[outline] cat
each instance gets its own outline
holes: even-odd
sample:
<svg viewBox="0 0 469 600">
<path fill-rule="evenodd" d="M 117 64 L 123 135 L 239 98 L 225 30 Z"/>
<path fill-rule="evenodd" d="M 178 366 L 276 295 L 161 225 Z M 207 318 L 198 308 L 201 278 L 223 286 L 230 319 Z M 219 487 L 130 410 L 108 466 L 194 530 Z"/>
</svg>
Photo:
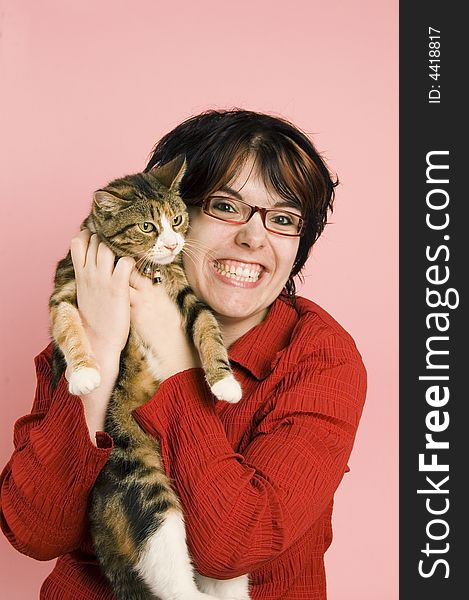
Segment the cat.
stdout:
<svg viewBox="0 0 469 600">
<path fill-rule="evenodd" d="M 92 539 L 99 562 L 110 583 L 117 600 L 212 600 L 224 598 L 232 600 L 249 600 L 247 575 L 224 581 L 210 579 L 194 571 L 186 544 L 183 512 L 178 498 L 164 472 L 158 440 L 144 433 L 130 413 L 151 398 L 161 382 L 156 358 L 152 351 L 131 327 L 127 343 L 121 355 L 119 373 L 106 413 L 105 430 L 113 439 L 114 446 L 107 463 L 99 475 L 90 496 L 89 516 Z M 197 348 L 208 384 L 216 398 L 230 402 L 240 401 L 242 391 L 232 372 L 217 320 L 209 307 L 195 296 L 185 276 L 181 252 L 176 253 L 171 263 L 162 264 L 152 257 L 161 239 L 181 250 L 189 224 L 188 210 L 178 191 L 186 169 L 186 159 L 180 156 L 147 172 L 116 179 L 94 194 L 92 209 L 81 225 L 109 246 L 117 258 L 129 255 L 136 259 L 136 268 L 144 275 L 152 277 L 154 284 L 162 284 L 179 309 L 188 336 Z M 57 265 L 53 291 L 49 304 L 53 356 L 52 360 L 53 384 L 57 383 L 66 367 L 70 393 L 77 395 L 87 394 L 100 385 L 99 368 L 85 333 L 77 307 L 76 284 L 70 251 Z"/>
</svg>

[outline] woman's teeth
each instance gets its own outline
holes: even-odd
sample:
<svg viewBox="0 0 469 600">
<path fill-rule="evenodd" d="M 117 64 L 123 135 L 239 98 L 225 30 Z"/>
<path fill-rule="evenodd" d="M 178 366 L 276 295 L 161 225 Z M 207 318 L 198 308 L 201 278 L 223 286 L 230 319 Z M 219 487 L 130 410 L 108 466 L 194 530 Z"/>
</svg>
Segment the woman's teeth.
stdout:
<svg viewBox="0 0 469 600">
<path fill-rule="evenodd" d="M 218 272 L 224 276 L 228 278 L 234 279 L 241 282 L 248 281 L 253 282 L 258 280 L 261 271 L 258 269 L 251 269 L 240 267 L 241 266 L 236 267 L 232 265 L 229 265 L 215 261 L 214 265 Z"/>
</svg>

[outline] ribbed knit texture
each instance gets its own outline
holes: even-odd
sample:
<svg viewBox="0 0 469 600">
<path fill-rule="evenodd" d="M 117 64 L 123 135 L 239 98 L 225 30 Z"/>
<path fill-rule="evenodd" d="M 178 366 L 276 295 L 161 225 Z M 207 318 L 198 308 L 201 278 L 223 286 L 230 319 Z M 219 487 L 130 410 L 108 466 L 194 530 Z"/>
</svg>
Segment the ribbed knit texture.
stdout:
<svg viewBox="0 0 469 600">
<path fill-rule="evenodd" d="M 144 430 L 160 439 L 164 465 L 184 508 L 189 547 L 196 569 L 205 576 L 225 579 L 249 573 L 252 600 L 326 600 L 324 554 L 332 539 L 331 520 L 333 495 L 347 469 L 347 465 L 366 394 L 366 372 L 353 340 L 327 313 L 311 301 L 298 297 L 295 309 L 277 298 L 264 321 L 236 341 L 228 351 L 234 371 L 243 388 L 243 400 L 234 406 L 214 399 L 200 369 L 189 369 L 166 379 L 149 402 L 133 413 Z M 15 452 L 1 475 L 1 526 L 8 539 L 19 551 L 42 560 L 60 556 L 55 569 L 42 586 L 40 597 L 46 600 L 112 600 L 112 594 L 97 565 L 87 531 L 86 507 L 88 495 L 113 446 L 107 434 L 98 434 L 99 449 L 90 442 L 80 399 L 69 394 L 63 376 L 56 391 L 50 387 L 50 345 L 36 358 L 37 390 L 32 413 L 18 421 L 15 427 Z"/>
</svg>

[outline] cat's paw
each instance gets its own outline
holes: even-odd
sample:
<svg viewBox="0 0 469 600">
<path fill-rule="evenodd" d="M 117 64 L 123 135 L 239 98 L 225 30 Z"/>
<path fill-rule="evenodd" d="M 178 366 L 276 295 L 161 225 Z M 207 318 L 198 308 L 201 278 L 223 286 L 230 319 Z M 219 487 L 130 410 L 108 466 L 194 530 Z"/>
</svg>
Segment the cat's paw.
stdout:
<svg viewBox="0 0 469 600">
<path fill-rule="evenodd" d="M 98 387 L 101 380 L 99 371 L 94 368 L 84 367 L 71 372 L 69 379 L 69 390 L 72 395 L 86 395 Z"/>
<path fill-rule="evenodd" d="M 223 400 L 230 403 L 237 403 L 241 399 L 242 395 L 242 389 L 240 385 L 236 380 L 233 375 L 229 375 L 211 386 L 211 391 L 219 400 Z"/>
<path fill-rule="evenodd" d="M 203 576 L 196 572 L 195 573 L 195 580 L 199 589 L 205 593 L 210 594 L 221 600 L 250 600 L 248 575 L 244 575 L 228 580 L 219 580 Z"/>
</svg>

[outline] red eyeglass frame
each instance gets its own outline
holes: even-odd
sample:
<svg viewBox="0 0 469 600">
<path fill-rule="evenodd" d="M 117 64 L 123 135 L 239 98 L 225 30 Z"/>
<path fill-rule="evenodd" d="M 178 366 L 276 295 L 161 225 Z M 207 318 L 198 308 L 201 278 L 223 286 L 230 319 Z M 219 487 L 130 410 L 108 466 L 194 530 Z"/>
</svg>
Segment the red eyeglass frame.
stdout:
<svg viewBox="0 0 469 600">
<path fill-rule="evenodd" d="M 244 224 L 248 222 L 256 212 L 260 212 L 264 228 L 269 232 L 287 237 L 302 237 L 305 232 L 305 222 L 304 218 L 296 214 L 286 210 L 282 211 L 299 219 L 300 221 L 300 228 L 298 233 L 294 234 L 281 233 L 268 228 L 266 224 L 266 214 L 269 212 L 276 211 L 279 209 L 260 207 L 255 205 L 251 205 L 243 201 L 236 199 L 235 201 L 249 207 L 250 213 L 246 220 L 239 221 L 235 221 L 215 216 L 208 211 L 208 206 L 211 200 L 215 198 L 225 199 L 227 201 L 232 201 L 232 199 L 214 196 L 211 196 L 204 201 L 202 205 L 203 212 L 209 216 L 218 220 L 234 224 Z"/>
</svg>

